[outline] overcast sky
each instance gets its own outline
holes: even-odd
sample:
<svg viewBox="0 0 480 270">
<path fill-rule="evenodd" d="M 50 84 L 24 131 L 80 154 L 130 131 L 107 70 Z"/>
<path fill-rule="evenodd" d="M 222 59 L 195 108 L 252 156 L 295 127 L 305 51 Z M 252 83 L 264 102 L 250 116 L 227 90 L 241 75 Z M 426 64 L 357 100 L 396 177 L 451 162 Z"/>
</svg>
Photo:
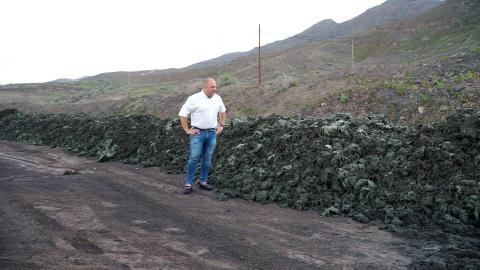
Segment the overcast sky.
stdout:
<svg viewBox="0 0 480 270">
<path fill-rule="evenodd" d="M 246 0 L 239 1 L 215 0 L 16 0 L 0 0 L 0 84 L 30 82 L 43 82 L 61 78 L 77 78 L 105 72 L 176 68 L 183 67 L 231 52 L 247 51 L 258 45 L 258 24 L 261 24 L 261 45 L 284 39 L 301 32 L 319 21 L 330 18 L 339 23 L 348 20 L 385 1 L 381 0 Z"/>
</svg>

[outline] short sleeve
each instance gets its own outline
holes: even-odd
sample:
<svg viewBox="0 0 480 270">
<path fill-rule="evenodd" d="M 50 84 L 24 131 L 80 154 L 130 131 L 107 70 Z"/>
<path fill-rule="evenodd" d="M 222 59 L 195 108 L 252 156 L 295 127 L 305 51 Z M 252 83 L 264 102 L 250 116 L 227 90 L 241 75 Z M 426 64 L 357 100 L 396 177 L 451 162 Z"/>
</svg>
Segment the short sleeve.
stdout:
<svg viewBox="0 0 480 270">
<path fill-rule="evenodd" d="M 219 108 L 219 112 L 226 112 L 226 108 L 224 104 L 222 99 L 221 98 L 220 96 L 219 99 L 219 104 L 220 102 Z"/>
<path fill-rule="evenodd" d="M 194 104 L 192 96 L 190 96 L 186 101 L 181 108 L 180 113 L 179 111 L 179 116 L 188 117 L 188 116 L 194 109 Z"/>
</svg>

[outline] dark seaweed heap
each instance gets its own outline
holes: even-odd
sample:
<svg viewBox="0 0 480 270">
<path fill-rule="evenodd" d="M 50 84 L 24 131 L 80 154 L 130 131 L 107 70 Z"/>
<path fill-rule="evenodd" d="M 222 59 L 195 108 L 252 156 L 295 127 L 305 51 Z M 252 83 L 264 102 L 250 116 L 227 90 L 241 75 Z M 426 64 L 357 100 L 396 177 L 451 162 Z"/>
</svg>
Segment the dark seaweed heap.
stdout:
<svg viewBox="0 0 480 270">
<path fill-rule="evenodd" d="M 298 119 L 279 117 L 233 119 L 219 138 L 210 180 L 218 189 L 218 198 L 239 197 L 264 203 L 275 202 L 284 207 L 316 210 L 325 215 L 345 215 L 361 222 L 376 222 L 388 229 L 428 246 L 439 244 L 440 248 L 420 254 L 412 254 L 417 257 L 412 267 L 420 269 L 464 269 L 480 267 L 480 117 L 480 113 L 470 110 L 460 110 L 432 126 L 422 125 L 417 128 L 398 126 L 389 122 L 383 117 L 354 118 L 346 114 L 338 114 L 322 119 Z M 187 156 L 188 137 L 183 133 L 178 120 L 160 119 L 150 115 L 133 115 L 96 118 L 83 114 L 67 115 L 28 115 L 12 110 L 0 111 L 0 138 L 66 148 L 80 154 L 95 156 L 101 161 L 114 160 L 149 166 L 159 166 L 171 172 L 183 172 Z"/>
</svg>

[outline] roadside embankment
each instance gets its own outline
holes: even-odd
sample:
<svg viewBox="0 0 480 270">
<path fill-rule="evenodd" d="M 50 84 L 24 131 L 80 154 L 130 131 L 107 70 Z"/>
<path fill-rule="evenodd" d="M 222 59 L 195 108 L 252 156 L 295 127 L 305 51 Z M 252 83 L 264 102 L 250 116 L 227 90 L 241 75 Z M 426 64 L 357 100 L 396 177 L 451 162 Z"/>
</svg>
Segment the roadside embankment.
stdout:
<svg viewBox="0 0 480 270">
<path fill-rule="evenodd" d="M 439 247 L 416 261 L 413 267 L 420 269 L 435 269 L 444 265 L 452 269 L 480 265 L 480 112 L 460 110 L 435 124 L 412 128 L 396 125 L 379 116 L 356 118 L 346 114 L 336 114 L 327 118 L 289 118 L 279 117 L 233 119 L 219 138 L 210 180 L 218 189 L 218 198 L 239 197 L 263 203 L 275 202 L 284 207 L 315 210 L 324 215 L 345 215 L 361 222 L 376 222 L 385 228 L 409 238 L 441 243 Z M 0 111 L 0 139 L 19 141 L 65 148 L 82 155 L 96 156 L 99 161 L 113 160 L 149 166 L 158 166 L 172 172 L 182 172 L 186 164 L 188 137 L 183 133 L 178 120 L 160 119 L 150 115 L 133 115 L 96 118 L 83 114 L 49 114 L 29 115 L 13 110 Z"/>
</svg>

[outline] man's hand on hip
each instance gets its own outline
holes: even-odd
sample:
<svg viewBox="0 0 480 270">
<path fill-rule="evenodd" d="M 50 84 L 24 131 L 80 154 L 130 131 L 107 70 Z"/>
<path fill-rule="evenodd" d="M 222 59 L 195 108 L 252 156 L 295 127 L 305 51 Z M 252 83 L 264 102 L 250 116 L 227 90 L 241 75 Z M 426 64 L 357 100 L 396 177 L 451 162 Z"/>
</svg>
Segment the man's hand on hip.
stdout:
<svg viewBox="0 0 480 270">
<path fill-rule="evenodd" d="M 222 126 L 217 126 L 216 131 L 217 136 L 219 134 L 223 131 L 224 127 Z"/>
<path fill-rule="evenodd" d="M 191 128 L 189 129 L 185 132 L 189 135 L 195 135 L 200 133 L 200 132 L 199 130 L 194 128 Z"/>
</svg>

